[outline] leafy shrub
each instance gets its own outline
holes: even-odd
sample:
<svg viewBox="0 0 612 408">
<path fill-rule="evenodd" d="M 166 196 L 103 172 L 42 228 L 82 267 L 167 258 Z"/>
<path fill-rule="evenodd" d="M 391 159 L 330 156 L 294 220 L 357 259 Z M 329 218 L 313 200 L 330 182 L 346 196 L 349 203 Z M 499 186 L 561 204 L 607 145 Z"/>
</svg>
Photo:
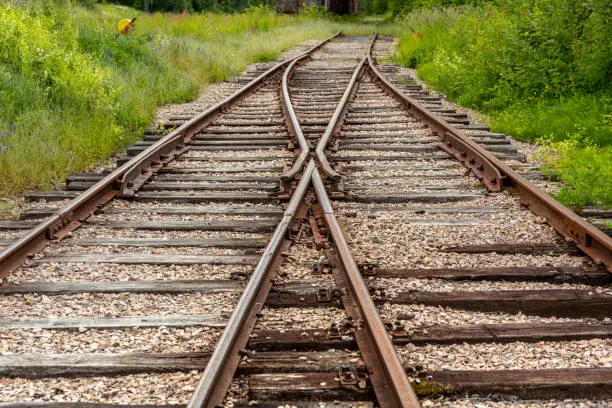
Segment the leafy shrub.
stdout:
<svg viewBox="0 0 612 408">
<path fill-rule="evenodd" d="M 612 6 L 607 0 L 499 0 L 491 3 L 447 8 L 431 8 L 412 12 L 398 19 L 407 29 L 400 39 L 395 59 L 405 65 L 417 68 L 420 77 L 462 105 L 478 109 L 488 114 L 493 130 L 509 133 L 517 138 L 556 146 L 563 154 L 550 161 L 550 166 L 560 173 L 562 179 L 573 185 L 574 190 L 565 189 L 558 197 L 570 204 L 604 202 L 610 205 L 611 182 L 600 179 L 601 174 L 609 174 L 612 161 L 599 160 L 610 156 L 606 146 L 612 145 L 612 91 L 610 79 L 612 72 L 612 25 Z M 583 168 L 570 164 L 571 159 L 582 165 L 591 159 L 592 164 Z M 589 190 L 588 177 L 601 183 Z"/>
<path fill-rule="evenodd" d="M 234 15 L 212 14 L 154 14 L 138 16 L 136 27 L 128 36 L 117 35 L 115 26 L 119 19 L 136 15 L 136 10 L 116 6 L 88 4 L 88 8 L 60 0 L 14 1 L 0 3 L 0 107 L 0 192 L 4 195 L 29 189 L 50 187 L 71 172 L 80 171 L 95 165 L 142 136 L 142 129 L 150 123 L 157 107 L 165 103 L 177 103 L 194 98 L 202 87 L 211 82 L 227 78 L 242 71 L 249 62 L 274 60 L 280 51 L 308 38 L 324 38 L 337 28 L 302 17 L 278 16 L 264 5 L 252 6 L 247 13 Z"/>
</svg>

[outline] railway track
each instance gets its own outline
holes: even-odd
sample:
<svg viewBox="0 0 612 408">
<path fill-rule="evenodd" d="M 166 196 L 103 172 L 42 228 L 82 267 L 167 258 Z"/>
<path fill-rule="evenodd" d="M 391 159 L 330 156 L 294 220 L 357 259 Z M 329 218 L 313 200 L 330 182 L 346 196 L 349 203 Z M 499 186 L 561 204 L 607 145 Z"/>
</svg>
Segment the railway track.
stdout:
<svg viewBox="0 0 612 408">
<path fill-rule="evenodd" d="M 610 343 L 612 294 L 610 290 L 611 239 L 534 190 L 524 179 L 533 173 L 509 139 L 470 122 L 388 64 L 377 64 L 373 58 L 391 52 L 391 38 L 336 36 L 303 54 L 238 82 L 237 93 L 195 117 L 176 115 L 131 148 L 114 173 L 71 175 L 66 191 L 30 194 L 31 200 L 42 200 L 22 214 L 22 221 L 0 224 L 5 249 L 0 256 L 2 318 L 0 322 L 0 407 L 247 406 L 271 407 L 562 406 L 607 406 L 612 380 Z"/>
</svg>

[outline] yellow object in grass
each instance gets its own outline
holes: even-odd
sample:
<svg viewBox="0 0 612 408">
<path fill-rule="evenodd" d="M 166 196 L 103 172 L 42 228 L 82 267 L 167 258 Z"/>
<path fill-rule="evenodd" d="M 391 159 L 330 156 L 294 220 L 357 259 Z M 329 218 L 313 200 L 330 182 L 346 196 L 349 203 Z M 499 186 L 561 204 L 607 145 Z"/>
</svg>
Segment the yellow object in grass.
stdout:
<svg viewBox="0 0 612 408">
<path fill-rule="evenodd" d="M 117 27 L 118 31 L 122 34 L 128 34 L 129 30 L 134 27 L 134 21 L 137 19 L 135 18 L 131 19 L 123 19 L 118 22 Z"/>
</svg>

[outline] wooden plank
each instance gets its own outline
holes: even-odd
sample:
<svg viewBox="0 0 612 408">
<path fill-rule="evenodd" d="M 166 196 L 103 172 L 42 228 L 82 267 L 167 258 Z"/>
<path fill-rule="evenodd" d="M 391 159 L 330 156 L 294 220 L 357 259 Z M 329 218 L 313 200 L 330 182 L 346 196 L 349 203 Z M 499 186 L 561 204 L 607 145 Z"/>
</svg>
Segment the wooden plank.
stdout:
<svg viewBox="0 0 612 408">
<path fill-rule="evenodd" d="M 497 144 L 495 145 L 491 144 L 484 144 L 483 147 L 488 151 L 492 152 L 509 153 L 516 153 L 517 151 L 516 147 L 514 145 L 502 144 Z"/>
<path fill-rule="evenodd" d="M 403 180 L 407 182 L 410 181 L 415 184 L 421 182 L 426 181 L 439 180 L 452 180 L 458 178 L 463 177 L 464 173 L 460 172 L 457 172 L 453 174 L 423 175 L 395 175 L 391 176 L 371 175 L 372 176 L 364 175 L 357 175 L 359 176 L 350 175 L 345 178 L 349 181 L 359 182 L 365 180 L 379 180 L 383 181 L 390 180 Z"/>
<path fill-rule="evenodd" d="M 272 132 L 276 133 L 280 133 L 287 130 L 284 126 L 280 126 L 274 125 L 266 126 L 262 124 L 258 124 L 257 126 L 253 126 L 243 125 L 235 127 L 228 127 L 230 126 L 222 127 L 207 127 L 204 132 L 200 133 L 203 135 L 216 134 L 230 134 L 234 133 L 241 134 L 254 134 Z"/>
<path fill-rule="evenodd" d="M 0 355 L 0 376 L 4 377 L 11 376 L 26 378 L 40 378 L 62 376 L 66 377 L 83 376 L 118 375 L 133 374 L 147 372 L 169 372 L 195 370 L 203 370 L 208 362 L 210 355 L 206 353 L 169 353 L 165 354 L 143 353 L 75 353 L 73 354 L 22 354 Z"/>
<path fill-rule="evenodd" d="M 597 207 L 585 207 L 580 210 L 576 212 L 583 217 L 588 217 L 607 218 L 612 219 L 612 209 L 608 209 Z"/>
<path fill-rule="evenodd" d="M 367 172 L 392 170 L 417 171 L 419 169 L 410 164 L 396 164 L 376 165 L 370 166 L 366 165 L 362 165 L 342 164 L 342 171 L 351 171 L 356 172 L 363 171 Z M 466 169 L 457 162 L 448 162 L 440 163 L 436 163 L 435 167 L 421 167 L 421 170 L 432 171 L 430 172 L 445 171 L 452 169 L 464 173 Z"/>
<path fill-rule="evenodd" d="M 202 152 L 206 151 L 210 152 L 219 151 L 234 151 L 239 152 L 257 150 L 271 150 L 278 149 L 281 147 L 286 147 L 290 141 L 288 139 L 281 144 L 253 145 L 255 144 L 247 145 L 241 145 L 237 146 L 233 145 L 213 146 L 194 146 L 190 148 L 190 151 L 198 152 L 198 151 Z"/>
<path fill-rule="evenodd" d="M 61 256 L 50 256 L 30 261 L 35 264 L 56 263 L 101 263 L 134 264 L 169 265 L 191 265 L 202 264 L 235 265 L 256 265 L 260 256 L 248 255 L 201 255 L 167 254 L 132 253 L 116 254 L 93 254 L 85 254 Z"/>
<path fill-rule="evenodd" d="M 332 158 L 334 162 L 369 161 L 405 161 L 428 160 L 444 160 L 455 159 L 455 157 L 447 154 L 432 154 L 421 154 L 417 155 L 411 154 L 407 154 L 388 156 L 355 155 L 347 156 L 335 156 Z"/>
<path fill-rule="evenodd" d="M 20 220 L 25 220 L 39 218 L 44 218 L 50 216 L 56 212 L 61 208 L 55 207 L 49 208 L 35 208 L 23 210 L 20 214 Z"/>
<path fill-rule="evenodd" d="M 134 281 L 121 281 L 99 282 L 90 281 L 58 282 L 40 282 L 13 284 L 7 283 L 0 285 L 0 295 L 35 293 L 49 295 L 60 295 L 82 293 L 159 293 L 204 293 L 208 294 L 234 292 L 241 293 L 244 287 L 242 282 L 234 280 L 136 280 Z"/>
<path fill-rule="evenodd" d="M 328 330 L 314 329 L 287 329 L 279 330 L 255 329 L 251 335 L 249 340 L 248 347 L 251 350 L 264 351 L 282 351 L 280 350 L 307 351 L 335 349 L 340 350 L 355 349 L 356 345 L 354 338 L 352 334 L 348 334 L 332 336 Z"/>
<path fill-rule="evenodd" d="M 208 315 L 171 315 L 167 316 L 137 316 L 110 318 L 40 318 L 0 319 L 0 328 L 11 329 L 77 329 L 81 328 L 104 329 L 132 328 L 133 327 L 158 327 L 162 326 L 171 327 L 178 327 L 201 326 L 215 328 L 224 328 L 227 320 L 226 319 Z"/>
<path fill-rule="evenodd" d="M 475 206 L 471 207 L 459 206 L 447 207 L 407 206 L 398 206 L 370 204 L 367 208 L 360 208 L 359 211 L 380 212 L 380 211 L 387 212 L 393 212 L 395 211 L 400 212 L 405 211 L 410 212 L 414 212 L 418 214 L 452 214 L 461 213 L 470 214 L 493 213 L 498 213 L 503 211 L 503 208 L 495 207 Z"/>
<path fill-rule="evenodd" d="M 601 319 L 612 316 L 612 296 L 605 294 L 601 294 L 586 290 L 555 289 L 547 290 L 520 290 L 463 292 L 459 291 L 447 292 L 401 292 L 391 299 L 387 299 L 377 296 L 374 301 L 380 304 L 388 302 L 396 304 L 419 304 L 439 306 L 486 312 L 503 312 L 514 313 L 521 312 L 528 315 L 557 316 L 566 317 L 589 317 Z"/>
<path fill-rule="evenodd" d="M 265 304 L 270 307 L 315 307 L 328 306 L 334 302 L 338 302 L 340 299 L 339 295 L 333 290 L 335 286 L 329 283 L 319 283 L 311 281 L 304 281 L 300 282 L 273 286 L 266 300 Z"/>
<path fill-rule="evenodd" d="M 78 196 L 80 192 L 66 191 L 35 191 L 31 192 L 26 192 L 23 197 L 28 201 L 36 201 L 40 200 L 53 201 L 58 201 L 68 199 L 72 199 Z"/>
<path fill-rule="evenodd" d="M 577 248 L 573 248 L 567 245 L 561 245 L 549 243 L 500 243 L 498 244 L 491 244 L 469 245 L 449 247 L 442 250 L 444 252 L 449 252 L 473 254 L 491 253 L 502 254 L 529 254 L 533 255 L 540 254 L 552 254 L 567 253 L 578 254 Z"/>
<path fill-rule="evenodd" d="M 186 352 L 182 353 L 84 353 L 42 354 L 36 353 L 0 355 L 0 377 L 13 376 L 35 378 L 59 376 L 113 375 L 149 372 L 186 371 L 205 368 L 210 354 L 198 352 Z M 320 352 L 270 352 L 254 353 L 243 360 L 239 368 L 239 374 L 243 375 L 270 372 L 308 372 L 314 370 L 325 372 L 336 372 L 343 366 L 355 363 L 360 360 L 348 352 L 331 350 Z"/>
<path fill-rule="evenodd" d="M 533 323 L 467 325 L 466 326 L 434 325 L 419 329 L 412 329 L 408 332 L 398 329 L 391 331 L 393 344 L 400 345 L 411 343 L 416 345 L 476 343 L 489 342 L 493 343 L 555 341 L 567 341 L 599 338 L 604 339 L 612 337 L 612 323 L 596 322 L 591 323 L 573 322 L 531 324 Z M 354 350 L 356 345 L 353 335 L 349 333 L 332 335 L 328 330 L 314 329 L 301 330 L 293 329 L 285 330 L 255 330 L 249 340 L 248 348 L 259 352 L 288 350 L 301 351 L 326 350 L 330 349 L 345 350 Z M 414 317 L 398 315 L 397 319 L 400 323 L 404 320 L 409 321 Z"/>
<path fill-rule="evenodd" d="M 486 131 L 490 131 L 490 129 L 488 126 L 484 125 L 479 125 L 473 124 L 475 125 L 456 125 L 457 128 L 465 130 L 469 130 Z"/>
<path fill-rule="evenodd" d="M 248 146 L 255 149 L 265 146 L 272 146 L 276 147 L 281 146 L 286 146 L 291 141 L 288 137 L 280 138 L 252 138 L 251 138 L 225 139 L 224 140 L 204 138 L 194 140 L 189 144 L 192 146 L 211 146 L 209 147 L 217 146 L 224 147 L 231 150 L 235 147 L 244 147 Z"/>
<path fill-rule="evenodd" d="M 138 201 L 145 201 L 149 202 L 154 201 L 191 202 L 195 203 L 206 202 L 242 202 L 265 203 L 278 201 L 276 197 L 268 193 L 248 192 L 224 192 L 220 193 L 212 192 L 181 192 L 159 191 L 153 192 L 138 192 L 134 199 Z"/>
<path fill-rule="evenodd" d="M 380 144 L 378 143 L 387 144 L 401 143 L 406 144 L 428 144 L 437 143 L 441 142 L 440 138 L 434 137 L 407 137 L 406 135 L 396 134 L 388 134 L 390 135 L 378 134 L 374 135 L 368 134 L 355 134 L 351 136 L 346 136 L 344 135 L 338 139 L 340 146 L 352 144 Z"/>
<path fill-rule="evenodd" d="M 405 189 L 419 189 L 429 191 L 446 191 L 459 190 L 459 191 L 472 189 L 480 186 L 476 186 L 467 184 L 433 184 L 419 183 L 419 180 L 415 182 L 410 184 L 407 183 L 400 188 Z M 370 189 L 369 187 L 362 187 L 361 184 L 357 179 L 346 184 L 346 189 L 355 192 L 366 191 Z"/>
<path fill-rule="evenodd" d="M 283 141 L 285 144 L 291 140 L 287 136 L 287 132 L 277 132 L 279 133 L 269 132 L 271 133 L 251 134 L 220 134 L 198 135 L 192 139 L 192 144 L 199 144 L 199 142 L 207 141 L 223 142 L 228 141 L 233 142 L 264 141 L 266 140 Z"/>
<path fill-rule="evenodd" d="M 569 322 L 561 323 L 542 323 L 488 324 L 461 326 L 439 325 L 429 326 L 425 329 L 418 329 L 411 333 L 393 331 L 393 344 L 406 344 L 410 343 L 418 345 L 434 344 L 445 344 L 476 343 L 486 342 L 497 343 L 515 342 L 564 341 L 612 337 L 612 323 L 595 322 L 591 323 Z M 402 315 L 397 317 L 402 320 Z M 406 320 L 411 319 L 406 315 Z"/>
<path fill-rule="evenodd" d="M 568 369 L 531 370 L 486 370 L 476 371 L 460 370 L 437 371 L 424 373 L 421 380 L 412 384 L 418 396 L 437 396 L 441 394 L 462 395 L 467 393 L 513 395 L 526 399 L 551 398 L 559 399 L 568 398 L 576 399 L 585 398 L 591 399 L 608 398 L 612 395 L 612 368 L 570 368 Z M 340 398 L 351 396 L 342 393 L 342 387 L 337 377 L 327 373 L 311 372 L 309 373 L 261 374 L 249 376 L 250 398 L 263 400 L 278 399 L 288 399 L 298 397 L 316 399 L 320 396 L 336 395 Z M 369 392 L 369 387 L 359 391 Z"/>
<path fill-rule="evenodd" d="M 431 220 L 423 219 L 402 219 L 401 223 L 405 225 L 424 226 L 453 226 L 457 227 L 462 226 L 474 226 L 486 224 L 488 220 L 476 219 L 429 219 Z"/>
<path fill-rule="evenodd" d="M 269 372 L 282 373 L 287 373 L 308 372 L 314 370 L 321 372 L 335 372 L 343 366 L 354 364 L 358 364 L 361 360 L 358 353 L 341 350 L 328 350 L 326 351 L 308 351 L 304 352 L 284 351 L 260 352 L 251 354 L 240 364 L 239 369 L 240 374 L 256 374 Z"/>
<path fill-rule="evenodd" d="M 226 176 L 191 175 L 166 173 L 156 177 L 155 181 L 180 181 L 185 182 L 189 181 L 208 182 L 229 183 L 244 182 L 267 183 L 276 183 L 280 181 L 280 177 L 262 176 L 234 176 L 230 175 Z"/>
<path fill-rule="evenodd" d="M 337 373 L 309 372 L 311 373 L 284 373 L 258 374 L 249 376 L 249 398 L 256 400 L 276 400 L 309 399 L 319 400 L 332 399 L 336 400 L 363 398 L 371 395 L 372 391 L 368 385 L 364 390 L 355 386 L 349 387 L 341 384 Z"/>
<path fill-rule="evenodd" d="M 110 238 L 96 239 L 77 239 L 71 238 L 63 241 L 64 244 L 78 246 L 108 246 L 131 247 L 151 247 L 155 248 L 178 247 L 193 247 L 206 248 L 210 247 L 223 248 L 264 248 L 266 241 L 262 239 L 216 239 L 212 238 L 192 239 L 114 239 Z"/>
<path fill-rule="evenodd" d="M 36 221 L 0 221 L 0 231 L 15 230 L 26 230 L 34 227 L 39 223 Z"/>
<path fill-rule="evenodd" d="M 195 162 L 193 161 L 202 162 L 212 161 L 217 162 L 261 162 L 272 161 L 293 160 L 295 157 L 291 155 L 281 156 L 280 157 L 274 156 L 241 156 L 237 155 L 226 157 L 214 155 L 211 154 L 210 157 L 205 157 L 193 156 L 185 155 L 181 157 L 177 164 L 182 161 L 186 161 Z"/>
<path fill-rule="evenodd" d="M 169 191 L 182 191 L 186 190 L 197 191 L 223 191 L 246 190 L 277 191 L 280 185 L 273 183 L 235 183 L 231 182 L 223 183 L 183 182 L 161 181 L 157 180 L 143 186 L 139 191 L 158 191 L 162 190 Z"/>
<path fill-rule="evenodd" d="M 376 268 L 373 273 L 378 277 L 403 278 L 433 278 L 459 280 L 503 280 L 512 281 L 539 280 L 561 282 L 576 282 L 598 284 L 606 284 L 612 282 L 612 274 L 602 270 L 589 271 L 579 267 L 503 267 L 499 268 L 450 268 L 428 269 L 423 268 L 413 269 L 398 269 Z"/>
<path fill-rule="evenodd" d="M 257 206 L 239 207 L 222 205 L 216 206 L 186 206 L 182 207 L 158 206 L 140 206 L 133 208 L 109 208 L 101 210 L 97 213 L 112 214 L 130 214 L 134 212 L 152 214 L 177 215 L 205 215 L 212 214 L 256 216 L 267 217 L 282 217 L 284 211 L 283 207 L 262 206 Z"/>
<path fill-rule="evenodd" d="M 522 154 L 511 154 L 495 152 L 491 152 L 493 155 L 499 159 L 504 160 L 524 161 L 526 160 L 526 156 Z"/>
<path fill-rule="evenodd" d="M 451 392 L 458 395 L 467 393 L 515 395 L 525 399 L 548 398 L 562 399 L 566 398 L 579 399 L 583 398 L 592 399 L 612 397 L 612 368 L 569 368 L 565 369 L 523 370 L 482 370 L 476 371 L 460 370 L 436 371 L 427 373 L 431 382 L 441 384 Z M 440 387 L 436 387 L 424 382 L 423 386 L 415 385 L 415 391 L 421 395 L 429 395 L 434 391 L 439 391 Z"/>
<path fill-rule="evenodd" d="M 477 199 L 483 197 L 483 195 L 479 194 L 456 191 L 451 191 L 447 192 L 409 193 L 399 194 L 362 194 L 348 197 L 351 201 L 367 203 L 391 203 L 414 202 L 436 203 L 447 202 L 451 202 L 468 201 Z"/>
<path fill-rule="evenodd" d="M 228 173 L 271 172 L 283 172 L 283 166 L 257 167 L 243 167 L 237 166 L 235 167 L 202 167 L 180 168 L 171 168 L 167 167 L 162 169 L 159 174 L 170 174 L 177 173 L 175 174 L 192 173 Z"/>
<path fill-rule="evenodd" d="M 91 222 L 87 224 L 102 226 L 106 228 L 124 229 L 149 230 L 184 231 L 192 231 L 196 230 L 211 231 L 224 231 L 247 232 L 253 233 L 273 231 L 277 224 L 277 220 L 229 220 L 207 221 L 202 220 L 186 221 L 155 221 L 133 222 Z"/>
<path fill-rule="evenodd" d="M 217 183 L 195 182 L 190 182 L 180 177 L 176 177 L 176 181 L 158 179 L 142 186 L 139 191 L 157 191 L 161 190 L 174 191 L 182 191 L 186 190 L 197 191 L 223 191 L 246 190 L 277 191 L 279 187 L 277 183 L 243 182 L 235 182 L 231 180 L 225 180 Z M 84 191 L 91 187 L 96 182 L 72 182 L 67 185 L 67 189 L 71 191 Z"/>
<path fill-rule="evenodd" d="M 353 151 L 371 150 L 380 151 L 393 151 L 425 153 L 431 153 L 436 152 L 441 149 L 435 144 L 425 145 L 392 144 L 369 144 L 347 143 L 342 144 L 342 150 Z"/>
</svg>

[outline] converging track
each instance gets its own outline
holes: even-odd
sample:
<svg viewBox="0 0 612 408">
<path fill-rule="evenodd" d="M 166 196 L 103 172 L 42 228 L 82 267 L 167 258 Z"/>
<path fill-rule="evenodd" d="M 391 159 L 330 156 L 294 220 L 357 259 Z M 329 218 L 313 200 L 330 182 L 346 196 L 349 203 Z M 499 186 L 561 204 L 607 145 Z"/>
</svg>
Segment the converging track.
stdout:
<svg viewBox="0 0 612 408">
<path fill-rule="evenodd" d="M 346 37 L 338 34 L 301 55 L 242 79 L 235 94 L 198 115 L 174 115 L 163 128 L 149 131 L 112 173 L 70 175 L 66 191 L 30 193 L 33 204 L 17 221 L 0 223 L 0 312 L 0 407 L 310 407 L 346 407 L 605 406 L 612 397 L 612 291 L 612 239 L 527 182 L 534 174 L 508 138 L 472 123 L 390 64 L 376 64 L 375 57 L 390 54 L 393 39 L 374 36 Z"/>
</svg>

